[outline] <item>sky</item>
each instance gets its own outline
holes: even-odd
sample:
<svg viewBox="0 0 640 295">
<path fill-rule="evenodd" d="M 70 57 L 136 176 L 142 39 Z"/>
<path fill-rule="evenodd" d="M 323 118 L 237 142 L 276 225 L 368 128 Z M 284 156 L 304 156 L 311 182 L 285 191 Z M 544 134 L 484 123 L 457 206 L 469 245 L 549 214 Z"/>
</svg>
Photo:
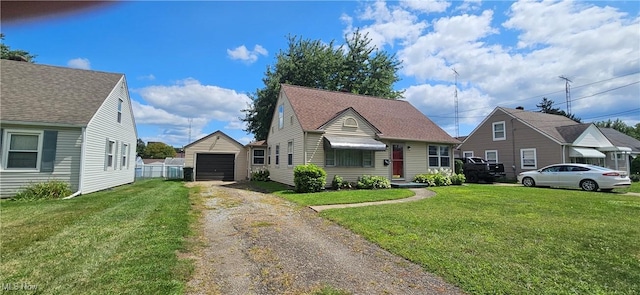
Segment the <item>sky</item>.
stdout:
<svg viewBox="0 0 640 295">
<path fill-rule="evenodd" d="M 251 94 L 264 86 L 262 80 L 268 65 L 275 65 L 277 52 L 286 49 L 288 35 L 326 42 L 334 40 L 339 44 L 356 29 L 366 32 L 376 47 L 396 56 L 402 63 L 395 89 L 404 91 L 404 98 L 452 136 L 468 136 L 497 106 L 537 111 L 543 96 L 555 102 L 554 106 L 574 114 L 585 123 L 620 119 L 628 125 L 640 124 L 640 2 L 636 1 L 467 1 L 127 1 L 69 14 L 2 22 L 1 31 L 5 36 L 4 43 L 14 49 L 22 49 L 36 55 L 35 63 L 126 74 L 139 139 L 146 141 L 160 141 L 179 148 L 219 129 L 244 144 L 253 141 L 253 135 L 244 131 L 246 125 L 240 120 L 251 103 Z M 560 76 L 570 79 L 570 106 L 567 105 L 566 81 Z"/>
</svg>

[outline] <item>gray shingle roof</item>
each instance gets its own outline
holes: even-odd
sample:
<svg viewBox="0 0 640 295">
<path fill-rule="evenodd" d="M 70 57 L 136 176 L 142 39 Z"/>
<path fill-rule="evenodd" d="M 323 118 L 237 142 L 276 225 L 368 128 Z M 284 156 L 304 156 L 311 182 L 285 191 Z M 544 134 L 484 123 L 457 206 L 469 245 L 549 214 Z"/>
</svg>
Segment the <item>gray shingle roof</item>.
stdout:
<svg viewBox="0 0 640 295">
<path fill-rule="evenodd" d="M 318 130 L 324 124 L 348 108 L 352 108 L 381 132 L 381 138 L 390 138 L 431 142 L 459 144 L 459 141 L 453 138 L 407 101 L 386 99 L 349 93 L 323 90 L 291 85 L 282 84 L 281 88 L 289 99 L 303 130 L 308 131 Z"/>
<path fill-rule="evenodd" d="M 571 143 L 591 124 L 584 124 L 578 123 L 562 115 L 556 115 L 537 112 L 526 111 L 524 110 L 499 107 L 502 111 L 528 124 L 532 127 L 562 143 Z M 585 126 L 576 126 L 578 125 L 587 125 Z"/>
<path fill-rule="evenodd" d="M 614 145 L 618 147 L 626 147 L 631 148 L 633 153 L 640 153 L 640 141 L 632 137 L 611 128 L 599 128 L 600 130 L 610 142 Z"/>
<path fill-rule="evenodd" d="M 0 120 L 5 121 L 63 124 L 86 126 L 90 120 L 123 76 L 123 74 L 101 72 L 43 65 L 7 60 L 0 60 L 0 91 L 1 97 Z"/>
</svg>

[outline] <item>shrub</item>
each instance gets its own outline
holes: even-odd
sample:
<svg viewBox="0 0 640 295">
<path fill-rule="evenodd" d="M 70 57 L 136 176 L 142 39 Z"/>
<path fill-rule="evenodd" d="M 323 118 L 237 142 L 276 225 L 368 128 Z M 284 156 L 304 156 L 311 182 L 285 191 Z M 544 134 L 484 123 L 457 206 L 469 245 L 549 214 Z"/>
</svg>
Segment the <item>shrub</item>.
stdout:
<svg viewBox="0 0 640 295">
<path fill-rule="evenodd" d="M 65 182 L 57 180 L 49 180 L 48 182 L 36 183 L 30 184 L 17 193 L 13 198 L 15 200 L 28 201 L 41 200 L 58 199 L 63 198 L 68 196 L 72 193 L 69 187 L 69 184 Z"/>
<path fill-rule="evenodd" d="M 639 182 L 640 180 L 640 174 L 630 174 L 629 177 L 632 182 Z"/>
<path fill-rule="evenodd" d="M 457 175 L 463 174 L 464 164 L 463 160 L 457 159 L 454 162 L 454 170 Z"/>
<path fill-rule="evenodd" d="M 640 157 L 635 157 L 631 163 L 630 168 L 630 174 L 640 174 Z"/>
<path fill-rule="evenodd" d="M 325 189 L 326 181 L 326 172 L 322 168 L 317 166 L 313 164 L 307 164 L 305 165 L 299 165 L 294 168 L 294 177 L 295 191 L 299 193 L 317 192 Z"/>
<path fill-rule="evenodd" d="M 466 180 L 466 178 L 464 174 L 460 173 L 461 174 L 454 174 L 450 176 L 452 185 L 462 185 Z"/>
<path fill-rule="evenodd" d="M 430 170 L 428 173 L 416 175 L 413 181 L 419 183 L 424 183 L 429 185 L 427 186 L 447 186 L 452 184 L 452 180 L 450 176 L 451 174 L 449 169 L 444 169 L 442 170 Z M 452 175 L 457 175 L 456 173 Z M 461 175 L 464 177 L 464 175 L 460 174 Z"/>
<path fill-rule="evenodd" d="M 352 183 L 345 181 L 344 180 L 341 176 L 337 175 L 334 175 L 332 182 L 332 188 L 336 190 L 345 189 L 350 189 L 354 187 L 356 186 Z"/>
<path fill-rule="evenodd" d="M 357 185 L 356 183 L 357 188 L 362 189 L 383 189 L 390 188 L 391 184 L 390 180 L 385 177 L 381 176 L 377 176 L 363 175 L 362 177 L 358 178 Z"/>
<path fill-rule="evenodd" d="M 251 176 L 251 181 L 269 181 L 270 172 L 266 169 L 258 169 L 260 170 L 252 171 Z"/>
</svg>

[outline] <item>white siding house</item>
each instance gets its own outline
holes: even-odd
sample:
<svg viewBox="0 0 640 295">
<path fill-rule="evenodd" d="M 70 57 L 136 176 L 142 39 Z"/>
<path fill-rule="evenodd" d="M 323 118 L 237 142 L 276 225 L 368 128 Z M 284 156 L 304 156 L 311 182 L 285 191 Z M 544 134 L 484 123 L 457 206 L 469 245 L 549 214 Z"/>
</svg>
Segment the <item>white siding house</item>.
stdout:
<svg viewBox="0 0 640 295">
<path fill-rule="evenodd" d="M 0 198 L 12 197 L 19 189 L 31 183 L 56 179 L 69 183 L 74 194 L 85 194 L 133 182 L 135 174 L 135 148 L 137 136 L 133 114 L 125 76 L 121 74 L 82 70 L 34 64 L 25 62 L 2 60 L 0 64 L 2 73 L 0 80 L 1 88 L 0 131 Z"/>
</svg>

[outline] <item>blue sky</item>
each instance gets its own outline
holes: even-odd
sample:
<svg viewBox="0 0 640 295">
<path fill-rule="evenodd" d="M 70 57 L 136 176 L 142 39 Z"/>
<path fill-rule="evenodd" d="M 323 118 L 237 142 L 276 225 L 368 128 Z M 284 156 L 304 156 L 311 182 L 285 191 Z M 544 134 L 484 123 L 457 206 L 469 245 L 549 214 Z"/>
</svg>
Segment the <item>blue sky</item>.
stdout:
<svg viewBox="0 0 640 295">
<path fill-rule="evenodd" d="M 260 88 L 266 67 L 274 63 L 277 52 L 286 47 L 288 34 L 310 39 L 342 42 L 345 35 L 358 28 L 368 33 L 378 47 L 396 55 L 404 63 L 396 89 L 405 90 L 405 98 L 453 136 L 469 134 L 496 106 L 512 107 L 521 106 L 533 111 L 544 96 L 566 111 L 564 75 L 572 80 L 571 111 L 586 122 L 621 119 L 631 126 L 640 122 L 640 4 L 636 1 L 554 1 L 532 2 L 480 1 L 133 1 L 120 3 L 72 14 L 2 23 L 5 43 L 13 49 L 22 49 L 37 54 L 36 63 L 122 73 L 127 76 L 139 137 L 146 141 L 160 141 L 180 147 L 219 129 L 245 144 L 254 138 L 242 130 L 246 127 L 238 120 L 250 100 L 248 95 Z M 453 67 L 458 73 L 459 126 L 455 125 Z"/>
</svg>

